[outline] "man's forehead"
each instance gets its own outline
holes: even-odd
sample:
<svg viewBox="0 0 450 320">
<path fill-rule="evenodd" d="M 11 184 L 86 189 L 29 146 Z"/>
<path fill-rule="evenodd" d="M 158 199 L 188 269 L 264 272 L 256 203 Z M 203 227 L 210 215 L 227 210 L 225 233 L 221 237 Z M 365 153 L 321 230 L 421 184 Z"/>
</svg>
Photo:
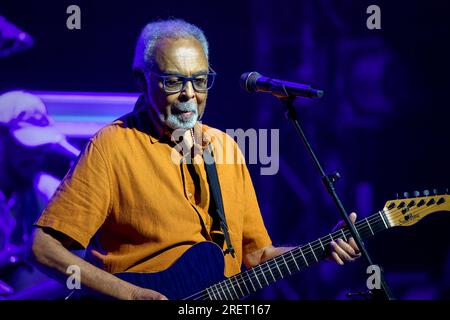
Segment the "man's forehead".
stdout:
<svg viewBox="0 0 450 320">
<path fill-rule="evenodd" d="M 155 61 L 160 70 L 166 73 L 180 73 L 180 69 L 193 68 L 189 71 L 197 72 L 206 71 L 208 70 L 208 62 L 202 46 L 199 41 L 193 38 L 179 39 L 166 38 L 158 41 L 155 52 Z"/>
<path fill-rule="evenodd" d="M 191 37 L 187 38 L 173 38 L 167 37 L 169 38 L 162 38 L 158 39 L 154 47 L 160 50 L 167 50 L 168 48 L 179 47 L 193 47 L 197 48 L 203 52 L 204 54 L 203 49 L 201 43 L 195 38 Z"/>
</svg>

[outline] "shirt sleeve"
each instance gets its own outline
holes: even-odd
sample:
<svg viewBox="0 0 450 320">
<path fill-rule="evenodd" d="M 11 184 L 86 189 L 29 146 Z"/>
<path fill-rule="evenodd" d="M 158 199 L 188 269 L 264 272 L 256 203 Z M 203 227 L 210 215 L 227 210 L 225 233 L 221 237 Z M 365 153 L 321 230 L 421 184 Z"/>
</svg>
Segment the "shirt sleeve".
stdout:
<svg viewBox="0 0 450 320">
<path fill-rule="evenodd" d="M 75 164 L 60 184 L 54 195 L 40 217 L 35 224 L 35 226 L 51 228 L 68 236 L 79 243 L 82 247 L 86 248 L 90 240 L 101 226 L 105 220 L 110 210 L 110 202 L 111 196 L 109 167 L 97 146 L 90 140 L 84 151 L 80 156 Z"/>
</svg>

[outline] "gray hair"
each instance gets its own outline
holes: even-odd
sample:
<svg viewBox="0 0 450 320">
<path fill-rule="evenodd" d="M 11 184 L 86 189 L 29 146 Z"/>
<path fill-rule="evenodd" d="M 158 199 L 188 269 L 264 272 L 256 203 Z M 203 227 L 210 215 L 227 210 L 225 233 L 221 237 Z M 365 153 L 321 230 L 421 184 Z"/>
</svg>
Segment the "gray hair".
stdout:
<svg viewBox="0 0 450 320">
<path fill-rule="evenodd" d="M 199 41 L 203 49 L 207 59 L 208 59 L 208 43 L 202 30 L 196 26 L 180 19 L 171 19 L 167 20 L 161 20 L 149 23 L 142 30 L 138 39 L 135 51 L 133 66 L 133 70 L 140 69 L 144 71 L 150 70 L 154 63 L 154 52 L 158 40 L 167 38 L 176 39 L 180 39 L 193 38 Z"/>
</svg>

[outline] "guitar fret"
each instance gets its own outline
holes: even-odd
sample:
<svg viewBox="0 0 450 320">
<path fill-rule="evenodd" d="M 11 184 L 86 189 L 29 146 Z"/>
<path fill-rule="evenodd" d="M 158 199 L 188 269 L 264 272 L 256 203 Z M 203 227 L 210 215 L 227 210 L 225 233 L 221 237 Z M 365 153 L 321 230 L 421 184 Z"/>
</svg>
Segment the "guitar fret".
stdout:
<svg viewBox="0 0 450 320">
<path fill-rule="evenodd" d="M 224 299 L 221 294 L 219 290 L 219 286 L 218 285 L 214 286 L 216 287 L 217 300 L 224 300 Z"/>
<path fill-rule="evenodd" d="M 388 228 L 388 226 L 386 222 L 384 217 L 382 216 L 384 215 L 383 212 L 384 211 L 380 211 L 378 212 L 387 230 Z"/>
<path fill-rule="evenodd" d="M 245 278 L 244 280 L 242 273 L 241 275 L 240 273 L 241 278 L 246 289 L 249 295 L 251 292 L 248 288 L 246 284 Z"/>
<path fill-rule="evenodd" d="M 210 299 L 211 300 L 217 300 L 215 296 L 214 291 L 211 289 L 213 288 L 209 289 L 206 290 Z M 212 293 L 213 297 L 211 296 L 210 292 Z M 213 298 L 214 296 L 214 299 Z"/>
<path fill-rule="evenodd" d="M 218 298 L 219 297 L 217 300 L 222 300 L 224 299 L 220 296 L 220 292 L 218 288 L 219 287 L 216 283 L 213 287 L 213 289 L 214 287 L 217 293 Z"/>
<path fill-rule="evenodd" d="M 369 223 L 367 218 L 365 218 L 365 220 L 373 236 L 374 234 L 374 233 L 370 225 L 370 223 Z"/>
<path fill-rule="evenodd" d="M 370 232 L 367 231 L 366 223 L 367 225 L 368 223 L 369 222 L 365 220 L 367 219 L 364 219 L 359 222 L 358 229 L 357 229 L 359 233 L 363 234 L 365 231 L 366 235 L 367 236 L 368 236 Z M 370 231 L 370 228 L 369 229 Z"/>
<path fill-rule="evenodd" d="M 232 285 L 232 280 L 230 277 L 229 282 L 230 283 L 232 290 L 233 288 L 233 290 L 235 294 L 235 298 L 238 298 L 239 296 L 236 291 L 233 284 Z M 232 295 L 232 299 L 234 299 L 233 297 Z"/>
<path fill-rule="evenodd" d="M 217 291 L 217 295 L 218 293 L 219 300 L 226 300 L 225 292 L 222 289 L 222 293 L 220 292 L 221 288 L 219 284 L 216 285 Z"/>
<path fill-rule="evenodd" d="M 290 275 L 293 273 L 291 272 L 287 263 L 284 257 L 284 255 L 282 255 L 283 260 L 285 264 Z"/>
<path fill-rule="evenodd" d="M 304 260 L 307 266 L 309 266 L 308 261 L 307 261 L 301 248 L 299 246 L 300 253 L 301 253 Z"/>
<path fill-rule="evenodd" d="M 274 261 L 277 268 L 280 274 L 281 278 L 283 278 L 283 275 L 279 267 L 276 259 L 278 257 L 275 257 Z"/>
<path fill-rule="evenodd" d="M 275 283 L 276 279 L 273 274 L 271 269 L 272 269 L 266 261 L 266 263 L 267 265 L 270 273 Z"/>
<path fill-rule="evenodd" d="M 245 295 L 242 289 L 241 288 L 238 280 L 237 277 L 232 277 L 236 279 L 235 280 L 239 289 L 243 298 Z"/>
<path fill-rule="evenodd" d="M 300 271 L 300 269 L 296 261 L 295 257 L 292 252 L 294 250 L 291 250 L 289 251 L 295 264 L 297 268 L 297 271 Z"/>
<path fill-rule="evenodd" d="M 370 228 L 368 231 L 367 228 L 365 225 L 364 226 L 362 225 L 365 224 L 365 219 L 364 219 L 360 221 L 362 222 L 361 223 L 359 227 L 358 226 L 358 231 L 362 237 L 366 237 L 370 235 Z"/>
<path fill-rule="evenodd" d="M 257 281 L 261 289 L 263 287 L 260 282 L 255 270 L 255 268 L 252 268 L 253 271 L 255 275 Z"/>
<path fill-rule="evenodd" d="M 225 291 L 224 290 L 222 286 L 223 285 L 219 283 L 219 288 L 222 290 L 224 297 L 225 300 L 229 300 L 227 296 Z"/>
<path fill-rule="evenodd" d="M 226 280 L 223 282 L 226 289 L 229 294 L 231 299 L 229 300 L 233 300 L 233 296 L 230 290 L 228 284 L 227 286 L 227 282 Z"/>
<path fill-rule="evenodd" d="M 215 287 L 215 290 L 214 291 L 216 292 L 217 298 L 215 299 L 219 300 L 223 300 L 223 299 L 220 294 L 219 287 L 218 289 L 217 285 L 213 286 Z"/>
<path fill-rule="evenodd" d="M 247 274 L 249 281 L 252 286 L 254 292 L 256 292 L 257 291 L 253 284 L 253 282 L 249 274 Z"/>
<path fill-rule="evenodd" d="M 309 243 L 309 247 L 310 247 L 314 257 L 316 261 L 317 263 L 318 261 L 318 260 L 313 249 L 311 245 L 311 243 Z"/>
<path fill-rule="evenodd" d="M 211 297 L 211 293 L 210 293 L 208 288 L 206 288 L 206 292 L 208 295 L 209 300 L 213 300 L 212 295 Z"/>
<path fill-rule="evenodd" d="M 259 266 L 262 274 L 265 280 L 267 285 L 269 285 L 269 283 L 265 275 L 265 273 L 263 269 L 262 270 L 262 265 L 260 264 Z"/>
<path fill-rule="evenodd" d="M 381 218 L 375 225 L 372 221 L 372 224 L 371 224 L 373 232 L 376 233 L 379 231 L 381 231 L 386 229 L 383 223 L 382 224 Z"/>
<path fill-rule="evenodd" d="M 340 230 L 345 240 L 346 242 L 347 240 L 347 238 L 344 232 L 343 228 L 340 229 Z"/>
<path fill-rule="evenodd" d="M 323 251 L 325 251 L 325 249 L 320 238 L 318 239 Z"/>
<path fill-rule="evenodd" d="M 217 300 L 216 293 L 215 295 L 214 286 L 216 285 L 213 285 L 209 287 L 211 292 L 212 292 L 214 299 Z"/>
</svg>

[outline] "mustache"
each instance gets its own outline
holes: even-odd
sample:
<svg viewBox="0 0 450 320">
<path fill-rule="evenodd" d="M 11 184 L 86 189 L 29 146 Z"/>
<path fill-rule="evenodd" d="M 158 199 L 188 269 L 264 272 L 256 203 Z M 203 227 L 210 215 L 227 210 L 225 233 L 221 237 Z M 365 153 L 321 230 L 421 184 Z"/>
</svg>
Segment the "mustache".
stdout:
<svg viewBox="0 0 450 320">
<path fill-rule="evenodd" d="M 181 102 L 174 105 L 173 105 L 171 109 L 172 113 L 189 112 L 197 113 L 197 104 L 193 102 Z"/>
</svg>

